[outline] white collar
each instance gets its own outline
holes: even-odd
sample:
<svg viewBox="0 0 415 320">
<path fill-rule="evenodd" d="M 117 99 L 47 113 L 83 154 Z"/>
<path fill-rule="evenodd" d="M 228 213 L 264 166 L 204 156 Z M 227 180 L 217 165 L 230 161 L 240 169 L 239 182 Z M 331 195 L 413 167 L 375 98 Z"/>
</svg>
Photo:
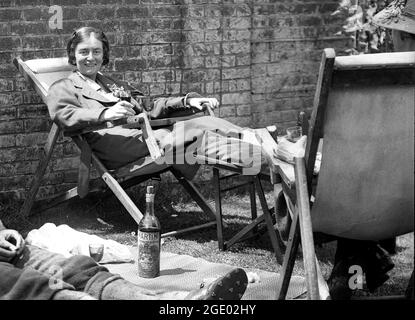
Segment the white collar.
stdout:
<svg viewBox="0 0 415 320">
<path fill-rule="evenodd" d="M 80 74 L 79 70 L 76 70 L 77 74 L 85 81 L 94 81 L 90 79 L 91 78 L 85 77 L 81 72 Z M 99 71 L 96 73 L 102 76 L 103 74 Z"/>
<path fill-rule="evenodd" d="M 113 92 L 106 92 L 98 83 L 87 77 L 83 75 L 77 70 L 76 72 L 83 81 L 85 81 L 86 85 L 93 89 L 93 90 L 98 92 L 101 95 L 106 97 L 106 98 L 115 102 L 119 101 L 119 98 L 115 97 L 112 93 Z M 100 73 L 99 71 L 98 74 L 102 75 L 101 71 Z"/>
</svg>

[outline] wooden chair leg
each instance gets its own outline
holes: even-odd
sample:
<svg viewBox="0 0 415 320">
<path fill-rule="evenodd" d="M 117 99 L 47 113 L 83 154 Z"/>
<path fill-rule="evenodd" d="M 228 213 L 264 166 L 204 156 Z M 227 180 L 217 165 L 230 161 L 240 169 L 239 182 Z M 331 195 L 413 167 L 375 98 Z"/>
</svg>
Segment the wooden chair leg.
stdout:
<svg viewBox="0 0 415 320">
<path fill-rule="evenodd" d="M 288 243 L 286 253 L 277 287 L 277 299 L 285 299 L 287 293 L 290 280 L 294 266 L 298 248 L 301 239 L 303 253 L 304 267 L 306 275 L 307 291 L 307 295 L 308 299 L 315 300 L 322 298 L 326 300 L 329 296 L 327 285 L 321 273 L 315 251 L 312 226 L 311 221 L 309 198 L 304 158 L 295 158 L 296 195 L 297 205 L 294 210 Z"/>
<path fill-rule="evenodd" d="M 141 212 L 134 203 L 124 190 L 113 176 L 107 172 L 105 172 L 102 176 L 102 178 L 108 186 L 123 205 L 136 222 L 138 224 L 143 216 Z"/>
<path fill-rule="evenodd" d="M 249 185 L 250 204 L 251 210 L 251 216 L 252 220 L 255 220 L 257 217 L 256 195 L 255 185 L 255 181 L 253 178 L 252 181 Z M 253 230 L 254 234 L 255 233 L 259 230 L 258 229 L 256 226 Z"/>
<path fill-rule="evenodd" d="M 305 272 L 306 272 L 307 290 L 309 299 L 316 300 L 320 298 L 318 283 L 318 278 L 316 262 L 315 250 L 309 203 L 310 199 L 308 191 L 305 163 L 304 158 L 295 158 L 296 193 L 297 195 L 297 204 L 299 215 L 299 219 L 303 256 Z"/>
<path fill-rule="evenodd" d="M 278 232 L 275 231 L 274 226 L 272 220 L 271 213 L 268 207 L 267 201 L 266 201 L 263 189 L 259 178 L 256 175 L 255 180 L 255 185 L 260 202 L 263 212 L 264 218 L 268 231 L 277 262 L 280 266 L 283 262 L 283 253 L 282 251 L 283 243 Z"/>
<path fill-rule="evenodd" d="M 22 216 L 26 217 L 29 215 L 34 202 L 41 183 L 43 177 L 50 159 L 60 131 L 59 127 L 55 123 L 54 122 L 48 135 L 47 141 L 43 150 L 38 168 L 36 169 L 30 188 L 28 192 L 20 213 Z"/>
<path fill-rule="evenodd" d="M 215 194 L 216 220 L 217 218 L 217 230 L 218 244 L 219 250 L 223 251 L 227 249 L 226 248 L 223 237 L 223 218 L 222 214 L 221 195 L 220 177 L 219 173 L 219 169 L 214 167 L 213 170 L 213 178 Z"/>
<path fill-rule="evenodd" d="M 213 221 L 199 225 L 193 226 L 186 228 L 169 232 L 168 232 L 161 234 L 162 239 L 163 238 L 166 237 L 175 236 L 189 232 L 198 230 L 214 226 L 215 224 L 216 226 L 216 221 Z"/>
<path fill-rule="evenodd" d="M 217 168 L 213 168 L 213 180 L 215 192 L 215 199 L 217 223 L 218 249 L 223 251 L 242 239 L 250 232 L 255 232 L 259 223 L 265 221 L 278 264 L 282 264 L 283 259 L 282 250 L 282 240 L 276 232 L 273 225 L 271 214 L 266 201 L 260 179 L 258 176 L 252 177 L 252 182 L 249 187 L 251 207 L 252 222 L 241 230 L 229 240 L 225 242 L 223 238 L 223 226 L 224 226 L 222 213 L 221 198 L 221 191 L 219 169 Z M 257 215 L 256 200 L 255 190 L 259 197 L 261 205 L 263 211 L 263 215 L 259 217 Z"/>
<path fill-rule="evenodd" d="M 199 225 L 163 234 L 162 233 L 162 237 L 171 236 L 180 234 L 205 228 L 213 226 L 217 224 L 217 218 L 214 210 L 194 185 L 191 181 L 187 180 L 179 171 L 171 167 L 170 170 L 178 181 L 182 185 L 192 198 L 204 212 L 208 214 L 214 221 L 209 222 Z"/>
<path fill-rule="evenodd" d="M 304 158 L 295 158 L 296 194 L 297 205 L 294 211 L 287 248 L 277 288 L 277 299 L 285 299 L 288 289 L 289 283 L 292 273 L 299 244 L 301 239 L 305 273 L 306 273 L 307 293 L 308 299 L 315 300 L 322 298 L 326 299 L 328 295 L 328 288 L 326 288 L 325 283 L 320 271 L 315 253 L 313 234 L 311 220 L 308 190 Z M 323 296 L 319 295 L 321 290 Z"/>
<path fill-rule="evenodd" d="M 208 214 L 211 218 L 216 220 L 216 215 L 214 210 L 211 206 L 205 199 L 203 196 L 193 184 L 192 182 L 183 177 L 183 175 L 178 171 L 173 168 L 170 169 L 170 170 L 178 181 L 182 185 L 192 198 L 206 214 Z"/>
<path fill-rule="evenodd" d="M 75 142 L 76 140 L 81 152 L 80 159 L 78 174 L 78 183 L 77 192 L 80 198 L 85 198 L 89 191 L 90 172 L 92 152 L 91 148 L 85 140 L 80 138 L 76 139 L 74 138 Z"/>
<path fill-rule="evenodd" d="M 298 210 L 295 210 L 292 222 L 288 239 L 287 247 L 285 252 L 284 259 L 277 284 L 276 297 L 277 300 L 285 300 L 287 294 L 290 281 L 295 263 L 297 253 L 300 241 L 300 235 L 298 215 Z"/>
<path fill-rule="evenodd" d="M 78 188 L 76 187 L 66 191 L 55 196 L 51 199 L 46 202 L 41 204 L 41 205 L 35 207 L 30 214 L 33 215 L 40 213 L 53 207 L 74 197 L 78 196 Z"/>
<path fill-rule="evenodd" d="M 410 278 L 408 282 L 408 285 L 405 292 L 405 298 L 409 300 L 414 300 L 414 270 L 413 270 Z"/>
</svg>

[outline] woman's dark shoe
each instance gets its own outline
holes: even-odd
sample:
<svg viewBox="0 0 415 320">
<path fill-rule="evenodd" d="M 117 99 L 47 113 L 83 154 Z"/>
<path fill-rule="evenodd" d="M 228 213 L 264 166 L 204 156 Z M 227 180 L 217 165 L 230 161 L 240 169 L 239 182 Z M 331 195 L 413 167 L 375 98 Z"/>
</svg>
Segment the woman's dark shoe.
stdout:
<svg viewBox="0 0 415 320">
<path fill-rule="evenodd" d="M 332 300 L 350 300 L 352 295 L 352 291 L 349 286 L 349 281 L 350 275 L 348 271 L 351 264 L 348 262 L 348 259 L 343 260 L 339 260 L 333 268 L 331 275 L 327 282 L 329 289 L 330 296 Z"/>
<path fill-rule="evenodd" d="M 240 300 L 242 297 L 247 287 L 248 283 L 248 279 L 244 269 L 238 268 L 229 272 L 225 275 L 217 279 L 210 284 L 196 291 L 190 293 L 185 299 L 194 300 Z"/>
<path fill-rule="evenodd" d="M 394 265 L 393 261 L 389 256 L 386 250 L 384 250 L 381 246 L 377 245 L 369 250 L 367 258 L 366 279 L 366 284 L 369 291 L 373 292 L 385 282 L 390 278 L 386 273 L 393 269 Z"/>
</svg>

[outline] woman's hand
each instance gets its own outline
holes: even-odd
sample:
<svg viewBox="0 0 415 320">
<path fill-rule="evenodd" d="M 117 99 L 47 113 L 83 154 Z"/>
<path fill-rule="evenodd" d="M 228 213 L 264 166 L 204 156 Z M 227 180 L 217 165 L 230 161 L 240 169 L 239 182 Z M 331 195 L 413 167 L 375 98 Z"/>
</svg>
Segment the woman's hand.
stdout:
<svg viewBox="0 0 415 320">
<path fill-rule="evenodd" d="M 23 237 L 15 230 L 8 229 L 0 230 L 0 262 L 8 262 L 21 253 L 24 248 L 25 244 Z"/>
<path fill-rule="evenodd" d="M 187 99 L 187 103 L 189 106 L 198 108 L 199 110 L 203 110 L 205 106 L 206 107 L 208 106 L 211 107 L 213 109 L 219 106 L 219 103 L 217 99 L 215 98 L 197 98 L 193 97 L 195 98 L 189 98 Z"/>
<path fill-rule="evenodd" d="M 128 117 L 130 116 L 134 116 L 136 114 L 134 110 L 133 109 L 134 106 L 130 103 L 126 101 L 119 101 L 113 106 L 107 109 L 103 112 L 101 116 L 103 121 L 110 121 Z"/>
</svg>

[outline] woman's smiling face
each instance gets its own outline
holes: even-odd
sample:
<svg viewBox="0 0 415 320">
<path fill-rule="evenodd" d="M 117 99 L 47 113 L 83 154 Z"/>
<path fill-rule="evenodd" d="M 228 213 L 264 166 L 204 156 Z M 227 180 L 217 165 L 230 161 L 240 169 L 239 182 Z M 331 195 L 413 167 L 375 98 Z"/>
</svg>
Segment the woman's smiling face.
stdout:
<svg viewBox="0 0 415 320">
<path fill-rule="evenodd" d="M 94 80 L 103 63 L 103 45 L 101 41 L 96 38 L 94 33 L 91 33 L 89 37 L 85 40 L 81 42 L 76 46 L 75 51 L 75 55 L 76 65 L 79 72 L 84 75 Z"/>
</svg>

